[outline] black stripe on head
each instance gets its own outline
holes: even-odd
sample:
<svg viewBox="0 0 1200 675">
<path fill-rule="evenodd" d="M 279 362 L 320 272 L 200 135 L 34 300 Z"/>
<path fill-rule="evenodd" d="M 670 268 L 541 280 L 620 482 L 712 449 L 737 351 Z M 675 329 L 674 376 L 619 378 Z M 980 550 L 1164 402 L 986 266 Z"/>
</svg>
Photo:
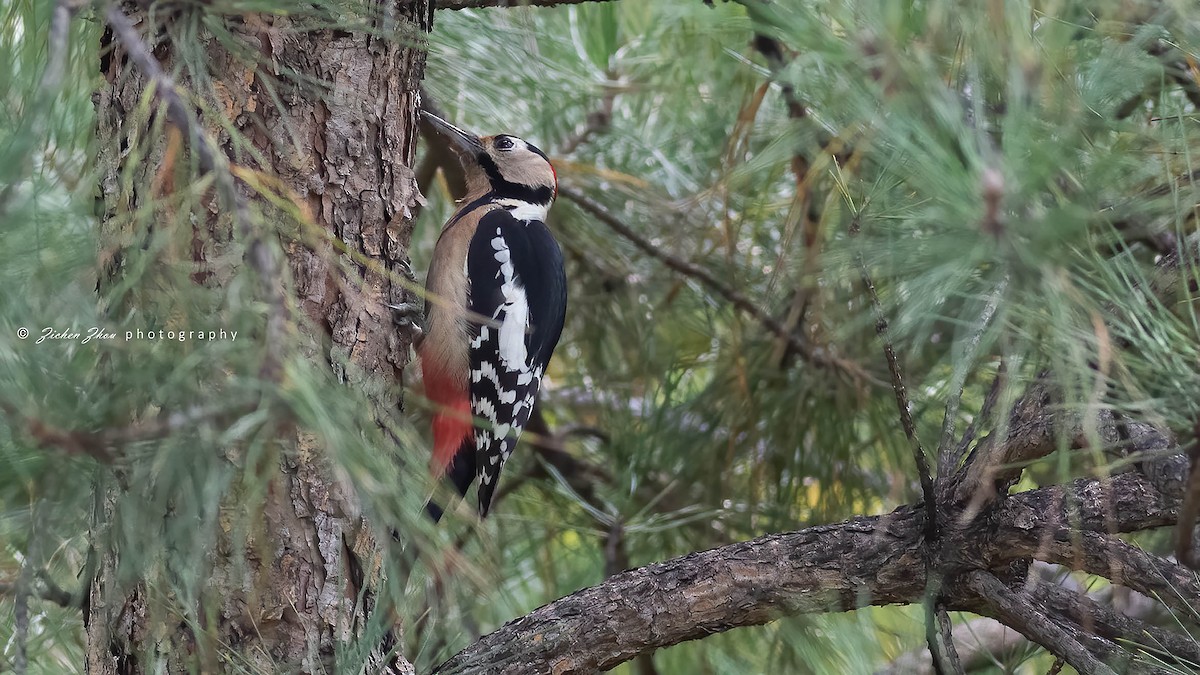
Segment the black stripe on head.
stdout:
<svg viewBox="0 0 1200 675">
<path fill-rule="evenodd" d="M 554 188 L 550 186 L 528 186 L 510 182 L 503 178 L 499 168 L 491 157 L 485 153 L 481 153 L 478 157 L 479 163 L 488 177 L 494 193 L 501 198 L 511 198 L 534 204 L 550 204 L 554 197 Z"/>
</svg>

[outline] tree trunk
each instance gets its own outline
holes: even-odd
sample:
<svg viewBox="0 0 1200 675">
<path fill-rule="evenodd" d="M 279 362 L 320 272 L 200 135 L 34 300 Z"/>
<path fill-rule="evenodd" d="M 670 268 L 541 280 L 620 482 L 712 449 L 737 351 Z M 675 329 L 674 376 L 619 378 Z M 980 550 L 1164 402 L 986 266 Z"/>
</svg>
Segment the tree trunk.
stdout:
<svg viewBox="0 0 1200 675">
<path fill-rule="evenodd" d="M 411 210 L 418 198 L 412 169 L 416 139 L 417 87 L 424 70 L 423 31 L 429 29 L 429 0 L 381 4 L 376 35 L 335 30 L 295 30 L 288 17 L 262 14 L 220 18 L 260 58 L 256 67 L 205 30 L 190 33 L 189 53 L 203 52 L 212 87 L 196 86 L 172 22 L 183 19 L 166 11 L 130 16 L 152 54 L 182 89 L 204 97 L 202 123 L 235 168 L 277 177 L 310 220 L 343 243 L 362 277 L 349 280 L 333 263 L 334 250 L 317 251 L 293 241 L 284 244 L 296 305 L 309 321 L 293 321 L 301 330 L 316 325 L 313 358 L 325 363 L 350 387 L 367 377 L 396 382 L 408 360 L 410 336 L 394 328 L 387 306 L 412 298 L 392 273 L 407 275 Z M 362 571 L 375 569 L 376 548 L 352 493 L 334 481 L 318 441 L 310 435 L 282 432 L 286 449 L 270 467 L 270 491 L 247 542 L 222 533 L 207 562 L 211 577 L 198 599 L 188 601 L 121 575 L 122 551 L 104 541 L 121 487 L 99 486 L 93 532 L 95 566 L 86 611 L 88 672 L 97 675 L 167 672 L 333 672 L 335 647 L 360 635 L 372 606 L 369 593 L 361 593 Z M 132 190 L 120 180 L 139 137 L 152 137 L 157 118 L 134 115 L 151 82 L 111 28 L 102 37 L 100 71 L 105 80 L 95 96 L 103 220 L 101 257 L 110 280 L 121 277 L 125 248 L 134 246 L 127 218 L 114 218 L 171 191 L 174 162 L 196 161 L 187 135 L 176 128 L 141 146 L 151 148 L 136 167 Z M 207 210 L 191 214 L 190 244 L 166 253 L 190 262 L 193 282 L 213 287 L 227 284 L 242 261 L 237 233 L 219 190 L 210 189 Z M 237 146 L 213 116 L 220 115 L 261 153 L 261 163 Z M 395 392 L 375 393 L 379 414 L 396 411 Z M 294 74 L 327 84 L 325 89 L 299 82 Z M 200 617 L 201 631 L 180 617 Z M 417 39 L 396 39 L 393 30 Z"/>
</svg>

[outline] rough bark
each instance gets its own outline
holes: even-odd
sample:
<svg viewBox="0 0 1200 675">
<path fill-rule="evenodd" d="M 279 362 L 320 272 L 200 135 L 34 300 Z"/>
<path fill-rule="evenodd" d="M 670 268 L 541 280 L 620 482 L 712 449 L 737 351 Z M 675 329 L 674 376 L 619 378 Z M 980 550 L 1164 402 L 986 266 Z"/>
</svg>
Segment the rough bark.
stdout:
<svg viewBox="0 0 1200 675">
<path fill-rule="evenodd" d="M 739 627 L 763 624 L 785 615 L 847 611 L 861 606 L 920 603 L 926 591 L 922 510 L 916 506 L 905 506 L 891 513 L 755 539 L 628 571 L 540 608 L 483 637 L 435 670 L 438 675 L 484 672 L 535 674 L 588 673 L 608 669 L 641 653 Z M 1003 501 L 1003 506 L 965 528 L 946 534 L 941 544 L 949 578 L 965 570 L 992 570 L 1007 574 L 1014 557 L 1033 557 L 1041 537 L 1055 518 L 1049 504 L 1077 503 L 1077 524 L 1081 531 L 1105 531 L 1114 523 L 1120 532 L 1172 523 L 1182 495 L 1183 465 L 1176 463 L 1178 490 L 1161 493 L 1142 475 L 1129 472 L 1108 480 L 1087 480 L 1012 495 Z M 955 600 L 953 608 L 991 614 L 1000 611 L 1013 628 L 1041 640 L 1043 633 L 1014 617 L 1012 605 L 986 600 L 971 592 Z M 1085 559 L 1056 560 L 1071 569 L 1085 569 Z M 950 588 L 966 588 L 966 576 L 946 584 Z M 1133 623 L 1121 624 L 1121 631 L 1135 631 Z M 1083 661 L 1094 665 L 1094 655 Z M 1030 521 L 1032 513 L 1044 516 Z"/>
<path fill-rule="evenodd" d="M 739 627 L 764 624 L 785 615 L 850 610 L 862 604 L 907 603 L 919 598 L 924 588 L 924 566 L 919 548 L 922 520 L 919 511 L 906 506 L 885 516 L 859 518 L 839 524 L 774 535 L 689 555 L 614 575 L 603 583 L 558 600 L 508 624 L 471 646 L 433 671 L 441 675 L 487 671 L 495 674 L 586 673 L 607 670 L 641 653 Z"/>
<path fill-rule="evenodd" d="M 406 274 L 411 210 L 417 199 L 412 169 L 415 149 L 417 90 L 426 59 L 419 40 L 375 37 L 344 31 L 290 31 L 286 16 L 248 15 L 230 20 L 239 38 L 263 57 L 258 67 L 232 55 L 212 36 L 199 35 L 216 96 L 205 102 L 263 154 L 263 166 L 236 152 L 229 136 L 212 118 L 203 121 L 209 135 L 235 166 L 278 178 L 315 225 L 345 244 L 360 274 L 348 279 L 333 263 L 331 250 L 315 250 L 293 241 L 282 242 L 297 307 L 310 321 L 292 321 L 299 331 L 317 327 L 303 342 L 313 346 L 312 357 L 332 368 L 352 387 L 371 379 L 396 382 L 408 358 L 408 336 L 394 329 L 386 304 L 404 302 L 410 291 L 393 281 L 395 273 Z M 211 616 L 210 635 L 198 636 L 162 608 L 179 599 L 154 596 L 155 590 L 120 577 L 121 550 L 102 544 L 86 610 L 88 673 L 102 675 L 225 670 L 214 655 L 213 645 L 236 648 L 243 667 L 255 672 L 328 672 L 336 645 L 357 635 L 372 604 L 359 602 L 363 569 L 373 570 L 374 542 L 352 494 L 332 478 L 316 438 L 302 434 L 293 437 L 273 472 L 261 522 L 241 551 L 228 551 L 224 543 L 210 557 L 209 595 L 183 615 Z M 132 234 L 115 214 L 142 206 L 154 195 L 127 191 L 119 181 L 128 148 L 150 132 L 148 120 L 133 114 L 152 79 L 110 29 L 103 37 L 100 68 L 104 81 L 96 95 L 101 193 L 106 216 L 102 229 L 102 261 L 111 279 L 119 276 Z M 229 226 L 229 208 L 214 189 L 208 213 L 194 214 L 191 251 L 194 283 L 220 287 L 239 271 L 238 236 Z M 177 131 L 149 143 L 134 183 L 165 191 L 163 165 L 192 150 Z M 179 53 L 168 37 L 169 12 L 159 12 L 151 26 L 143 16 L 137 28 L 166 73 L 179 72 Z M 427 27 L 429 1 L 381 4 L 379 22 L 416 38 Z M 120 487 L 101 485 L 93 532 L 95 541 L 104 542 Z M 276 100 L 261 83 L 264 71 L 286 83 L 288 70 L 329 84 L 326 90 L 291 82 Z M 395 409 L 394 390 L 374 395 L 381 415 Z"/>
</svg>

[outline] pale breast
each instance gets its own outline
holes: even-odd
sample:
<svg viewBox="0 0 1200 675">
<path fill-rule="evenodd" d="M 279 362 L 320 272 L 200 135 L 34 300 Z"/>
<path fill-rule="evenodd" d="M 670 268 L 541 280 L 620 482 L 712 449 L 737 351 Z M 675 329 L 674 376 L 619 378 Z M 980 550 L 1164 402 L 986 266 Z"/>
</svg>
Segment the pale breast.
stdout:
<svg viewBox="0 0 1200 675">
<path fill-rule="evenodd" d="M 432 367 L 447 375 L 458 379 L 465 389 L 469 366 L 469 353 L 470 327 L 467 320 L 467 311 L 469 286 L 465 268 L 468 249 L 481 217 L 497 206 L 489 203 L 467 203 L 448 223 L 439 238 L 428 274 L 426 288 L 428 295 L 426 302 L 426 335 L 420 347 L 420 354 L 426 373 Z"/>
</svg>

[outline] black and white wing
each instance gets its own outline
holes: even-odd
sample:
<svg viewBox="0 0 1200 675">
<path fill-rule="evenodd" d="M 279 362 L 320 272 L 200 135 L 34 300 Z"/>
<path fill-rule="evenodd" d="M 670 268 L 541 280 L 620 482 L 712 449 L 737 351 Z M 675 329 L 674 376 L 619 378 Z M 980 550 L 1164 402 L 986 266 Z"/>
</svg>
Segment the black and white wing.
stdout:
<svg viewBox="0 0 1200 675">
<path fill-rule="evenodd" d="M 509 210 L 496 209 L 482 217 L 473 236 L 467 256 L 467 277 L 471 283 L 469 308 L 473 315 L 470 349 L 470 396 L 472 413 L 476 419 L 475 439 L 479 511 L 482 517 L 487 515 L 502 467 L 511 454 L 534 406 L 544 372 L 561 334 L 566 308 L 566 283 L 561 250 L 545 224 L 539 220 L 519 220 Z"/>
</svg>

